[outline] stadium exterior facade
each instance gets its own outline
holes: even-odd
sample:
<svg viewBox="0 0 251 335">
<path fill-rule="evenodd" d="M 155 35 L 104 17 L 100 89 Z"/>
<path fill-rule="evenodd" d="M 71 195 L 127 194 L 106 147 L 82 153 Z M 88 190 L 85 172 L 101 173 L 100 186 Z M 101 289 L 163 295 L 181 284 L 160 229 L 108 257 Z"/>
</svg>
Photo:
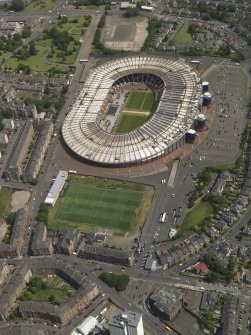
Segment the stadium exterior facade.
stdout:
<svg viewBox="0 0 251 335">
<path fill-rule="evenodd" d="M 91 70 L 82 90 L 63 124 L 62 133 L 65 143 L 76 156 L 82 160 L 93 164 L 108 167 L 121 167 L 145 164 L 168 154 L 184 143 L 186 132 L 190 129 L 197 114 L 201 96 L 201 85 L 200 80 L 196 73 L 190 66 L 183 62 L 166 58 L 146 56 L 131 56 L 110 61 Z M 112 88 L 120 87 L 129 80 L 142 81 L 150 77 L 160 87 L 162 92 L 156 112 L 144 125 L 126 134 L 115 134 L 107 133 L 99 127 L 98 122 L 103 104 Z"/>
</svg>

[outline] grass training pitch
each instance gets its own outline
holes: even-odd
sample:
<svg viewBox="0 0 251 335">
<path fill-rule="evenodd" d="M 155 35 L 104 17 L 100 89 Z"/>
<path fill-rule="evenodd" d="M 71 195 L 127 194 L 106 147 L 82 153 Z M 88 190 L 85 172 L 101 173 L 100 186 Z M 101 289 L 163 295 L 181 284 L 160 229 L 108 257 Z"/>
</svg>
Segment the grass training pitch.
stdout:
<svg viewBox="0 0 251 335">
<path fill-rule="evenodd" d="M 76 228 L 82 230 L 88 229 L 93 231 L 99 228 L 104 228 L 122 232 L 126 232 L 131 230 L 136 218 L 144 193 L 145 185 L 140 184 L 126 183 L 111 181 L 102 181 L 95 183 L 95 180 L 87 177 L 83 178 L 77 178 L 70 180 L 67 192 L 52 211 L 52 217 L 49 221 L 49 228 L 54 229 L 58 229 L 63 227 Z"/>
</svg>

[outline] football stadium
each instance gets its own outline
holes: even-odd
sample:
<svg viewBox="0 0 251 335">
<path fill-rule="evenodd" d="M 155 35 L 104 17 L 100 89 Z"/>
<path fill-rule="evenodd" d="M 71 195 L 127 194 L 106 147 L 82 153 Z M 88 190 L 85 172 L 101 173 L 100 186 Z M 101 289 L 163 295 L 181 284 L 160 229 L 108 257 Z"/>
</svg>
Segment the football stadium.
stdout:
<svg viewBox="0 0 251 335">
<path fill-rule="evenodd" d="M 184 143 L 186 132 L 190 129 L 197 114 L 201 96 L 201 86 L 200 79 L 194 70 L 183 61 L 160 57 L 144 56 L 133 56 L 111 60 L 91 70 L 81 92 L 65 120 L 62 129 L 63 138 L 67 146 L 78 159 L 97 165 L 107 167 L 123 167 L 144 164 L 160 158 L 170 153 Z"/>
</svg>

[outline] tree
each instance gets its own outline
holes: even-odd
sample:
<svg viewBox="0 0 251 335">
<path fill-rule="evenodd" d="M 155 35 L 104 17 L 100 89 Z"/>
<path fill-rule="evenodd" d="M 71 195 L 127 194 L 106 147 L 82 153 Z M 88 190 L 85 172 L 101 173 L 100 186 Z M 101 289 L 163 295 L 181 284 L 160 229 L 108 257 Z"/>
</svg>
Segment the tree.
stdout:
<svg viewBox="0 0 251 335">
<path fill-rule="evenodd" d="M 26 38 L 31 36 L 31 29 L 29 28 L 24 27 L 22 31 L 21 36 L 22 38 Z"/>
<path fill-rule="evenodd" d="M 201 329 L 205 329 L 205 328 L 209 330 L 209 331 L 213 331 L 214 325 L 212 312 L 208 311 L 200 320 L 200 327 Z"/>
<path fill-rule="evenodd" d="M 36 55 L 37 53 L 36 47 L 34 42 L 32 42 L 34 41 L 30 42 L 29 47 L 29 54 L 32 56 Z"/>
<path fill-rule="evenodd" d="M 26 64 L 19 63 L 16 70 L 18 71 L 16 72 L 20 72 L 21 71 L 25 73 L 25 74 L 29 74 L 31 73 L 31 69 L 30 69 L 29 65 L 24 65 Z"/>
<path fill-rule="evenodd" d="M 209 271 L 207 275 L 207 280 L 208 282 L 213 283 L 217 282 L 219 280 L 219 276 L 216 272 L 210 271 Z"/>
<path fill-rule="evenodd" d="M 104 272 L 103 272 L 99 275 L 99 279 L 103 280 L 106 283 L 111 287 L 116 287 L 114 288 L 118 291 L 122 291 L 126 290 L 127 287 L 129 282 L 129 276 L 124 274 L 120 275 L 112 273 Z"/>
<path fill-rule="evenodd" d="M 54 295 L 51 295 L 48 299 L 48 301 L 52 303 L 55 302 L 56 298 Z"/>
<path fill-rule="evenodd" d="M 10 8 L 12 10 L 18 12 L 23 11 L 23 10 L 25 7 L 24 1 L 22 0 L 13 0 L 11 5 Z"/>
</svg>

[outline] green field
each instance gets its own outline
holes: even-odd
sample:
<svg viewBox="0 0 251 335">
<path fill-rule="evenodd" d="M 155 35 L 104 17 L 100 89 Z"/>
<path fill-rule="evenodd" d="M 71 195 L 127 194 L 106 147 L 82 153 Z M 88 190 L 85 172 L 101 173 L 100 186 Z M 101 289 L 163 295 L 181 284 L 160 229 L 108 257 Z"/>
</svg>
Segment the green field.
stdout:
<svg viewBox="0 0 251 335">
<path fill-rule="evenodd" d="M 113 130 L 114 133 L 127 133 L 143 125 L 150 117 L 156 108 L 157 102 L 155 98 L 155 94 L 153 92 L 135 91 L 131 91 L 125 103 L 125 110 L 121 114 Z M 137 113 L 133 114 L 133 111 Z"/>
<path fill-rule="evenodd" d="M 136 110 L 140 110 L 141 108 L 141 106 L 147 94 L 147 92 L 139 91 L 133 91 L 131 92 L 130 93 L 128 99 L 127 97 L 126 105 L 126 109 Z"/>
<path fill-rule="evenodd" d="M 152 93 L 148 93 L 147 96 L 146 96 L 142 106 L 142 110 L 152 111 L 153 105 L 154 107 L 155 95 Z"/>
<path fill-rule="evenodd" d="M 114 132 L 117 133 L 127 133 L 141 126 L 147 121 L 148 117 L 149 116 L 143 115 L 135 115 L 127 113 L 122 113 L 118 121 L 117 127 L 116 127 Z"/>
<path fill-rule="evenodd" d="M 202 223 L 204 219 L 208 218 L 209 216 L 213 214 L 213 207 L 207 202 L 200 202 L 200 203 L 187 213 L 180 227 L 179 232 L 178 230 L 179 235 L 184 235 L 189 232 L 196 230 L 199 230 Z"/>
<path fill-rule="evenodd" d="M 193 44 L 194 42 L 194 41 L 190 33 L 188 32 L 189 24 L 190 23 L 186 22 L 179 31 L 175 37 L 175 44 Z"/>
<path fill-rule="evenodd" d="M 58 229 L 64 227 L 77 228 L 83 231 L 87 227 L 92 230 L 96 230 L 99 228 L 105 228 L 123 232 L 129 231 L 133 225 L 144 194 L 143 190 L 133 190 L 134 185 L 131 183 L 121 184 L 120 186 L 115 183 L 95 183 L 93 179 L 77 178 L 70 181 L 68 190 L 55 209 L 52 210 L 49 221 L 49 229 Z"/>
<path fill-rule="evenodd" d="M 125 104 L 125 109 L 127 110 L 131 110 L 148 112 L 152 111 L 152 108 L 154 104 L 154 100 L 155 96 L 154 93 L 150 92 L 138 91 L 131 91 L 129 95 Z"/>
</svg>

